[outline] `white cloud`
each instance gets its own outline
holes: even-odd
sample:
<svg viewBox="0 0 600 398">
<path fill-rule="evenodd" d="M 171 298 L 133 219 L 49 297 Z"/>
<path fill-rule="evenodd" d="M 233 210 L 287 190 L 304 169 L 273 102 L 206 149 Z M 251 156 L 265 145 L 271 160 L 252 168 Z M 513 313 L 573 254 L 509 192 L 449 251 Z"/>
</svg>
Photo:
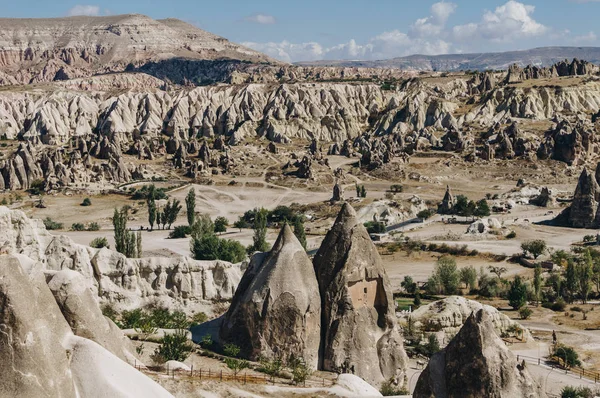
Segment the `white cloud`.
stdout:
<svg viewBox="0 0 600 398">
<path fill-rule="evenodd" d="M 96 16 L 100 15 L 100 8 L 99 6 L 91 5 L 76 5 L 70 9 L 67 13 L 68 16 Z"/>
<path fill-rule="evenodd" d="M 532 15 L 536 9 L 533 5 L 528 5 L 512 0 L 498 7 L 493 11 L 485 11 L 481 21 L 478 23 L 471 23 L 463 25 L 458 25 L 453 28 L 453 36 L 456 41 L 469 41 L 475 39 L 496 42 L 508 42 L 525 37 L 531 37 L 543 35 L 548 32 L 549 28 L 533 19 Z"/>
<path fill-rule="evenodd" d="M 254 15 L 244 18 L 245 21 L 250 22 L 261 24 L 274 24 L 276 23 L 276 19 L 274 16 L 262 14 L 256 14 Z"/>
<path fill-rule="evenodd" d="M 409 32 L 413 37 L 431 37 L 440 35 L 445 28 L 446 23 L 449 17 L 453 14 L 457 7 L 456 3 L 443 2 L 439 2 L 432 5 L 431 10 L 431 16 L 424 18 L 418 19 L 415 23 L 411 25 Z"/>
<path fill-rule="evenodd" d="M 591 31 L 586 34 L 574 37 L 573 40 L 573 44 L 577 45 L 584 44 L 589 44 L 593 43 L 597 41 L 597 35 L 592 31 Z"/>
<path fill-rule="evenodd" d="M 575 36 L 567 30 L 557 30 L 543 24 L 534 19 L 535 7 L 515 0 L 510 0 L 492 10 L 484 10 L 478 20 L 455 26 L 449 26 L 450 17 L 457 11 L 457 4 L 447 1 L 441 1 L 432 5 L 429 16 L 418 19 L 404 31 L 396 29 L 384 32 L 362 43 L 352 40 L 327 47 L 318 42 L 292 43 L 288 41 L 261 43 L 246 42 L 242 44 L 287 62 L 329 59 L 355 59 L 371 60 L 386 59 L 414 54 L 423 54 L 427 55 L 481 51 L 490 51 L 506 49 L 507 45 L 516 43 L 520 45 L 527 39 L 529 43 L 535 39 L 553 43 L 578 44 L 593 43 L 597 41 L 596 33 L 592 32 L 579 36 Z"/>
</svg>

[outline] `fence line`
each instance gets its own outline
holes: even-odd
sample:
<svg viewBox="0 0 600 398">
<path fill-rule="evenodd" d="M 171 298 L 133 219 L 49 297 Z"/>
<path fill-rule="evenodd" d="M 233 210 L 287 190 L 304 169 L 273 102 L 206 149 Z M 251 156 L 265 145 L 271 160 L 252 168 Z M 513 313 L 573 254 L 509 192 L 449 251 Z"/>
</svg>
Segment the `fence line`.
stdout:
<svg viewBox="0 0 600 398">
<path fill-rule="evenodd" d="M 557 356 L 552 356 L 547 359 L 543 358 L 527 356 L 518 354 L 517 357 L 518 362 L 522 360 L 526 362 L 533 363 L 539 365 L 549 360 L 558 363 L 559 367 L 563 369 L 567 375 L 570 371 L 570 373 L 575 376 L 579 376 L 580 379 L 585 378 L 596 383 L 600 382 L 600 373 L 587 369 L 589 370 L 576 366 L 571 367 L 565 366 L 564 359 Z M 555 366 L 550 365 L 552 369 Z"/>
<path fill-rule="evenodd" d="M 145 366 L 135 364 L 135 368 L 141 372 L 146 372 L 163 373 L 173 378 L 178 377 L 202 380 L 213 380 L 229 382 L 237 382 L 245 384 L 275 384 L 275 377 L 264 375 L 250 375 L 246 372 L 241 372 L 237 373 L 220 370 L 215 371 L 211 369 L 194 369 L 193 364 L 189 371 L 180 369 L 176 370 L 159 367 L 143 367 Z M 319 378 L 319 381 L 309 380 L 313 383 L 321 384 L 324 387 L 330 387 L 336 384 L 332 381 L 324 378 Z"/>
</svg>

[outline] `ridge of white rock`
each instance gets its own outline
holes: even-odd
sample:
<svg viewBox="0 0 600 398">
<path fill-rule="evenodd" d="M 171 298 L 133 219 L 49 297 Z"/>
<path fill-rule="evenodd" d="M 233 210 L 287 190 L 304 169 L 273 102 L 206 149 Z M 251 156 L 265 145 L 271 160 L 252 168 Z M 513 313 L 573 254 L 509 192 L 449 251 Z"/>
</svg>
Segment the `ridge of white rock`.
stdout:
<svg viewBox="0 0 600 398">
<path fill-rule="evenodd" d="M 105 248 L 96 249 L 76 244 L 67 236 L 52 235 L 46 230 L 41 220 L 30 220 L 22 211 L 9 209 L 0 205 L 0 228 L 5 232 L 0 239 L 0 250 L 4 253 L 24 256 L 29 259 L 28 266 L 49 273 L 64 270 L 74 270 L 83 275 L 101 303 L 109 303 L 119 310 L 137 308 L 147 303 L 154 303 L 172 308 L 185 306 L 185 310 L 211 312 L 211 300 L 232 298 L 242 274 L 240 266 L 222 261 L 197 261 L 188 257 L 170 258 L 150 258 L 130 259 L 119 253 Z"/>
</svg>

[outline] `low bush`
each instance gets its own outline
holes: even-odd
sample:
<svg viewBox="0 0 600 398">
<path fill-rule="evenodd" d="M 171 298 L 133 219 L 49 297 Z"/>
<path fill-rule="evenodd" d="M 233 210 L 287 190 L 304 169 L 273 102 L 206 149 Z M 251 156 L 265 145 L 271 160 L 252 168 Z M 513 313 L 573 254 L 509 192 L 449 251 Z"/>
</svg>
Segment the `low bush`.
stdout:
<svg viewBox="0 0 600 398">
<path fill-rule="evenodd" d="M 46 217 L 43 221 L 44 224 L 46 229 L 49 230 L 58 230 L 63 229 L 64 226 L 63 223 L 56 222 L 49 217 Z"/>
<path fill-rule="evenodd" d="M 82 201 L 81 206 L 91 206 L 92 204 L 90 198 L 86 198 Z"/>
<path fill-rule="evenodd" d="M 81 223 L 73 223 L 71 227 L 71 230 L 74 231 L 85 231 L 85 225 Z"/>
<path fill-rule="evenodd" d="M 96 237 L 98 238 L 94 238 L 90 243 L 90 247 L 99 249 L 102 248 L 110 248 L 107 238 L 103 237 Z"/>
</svg>

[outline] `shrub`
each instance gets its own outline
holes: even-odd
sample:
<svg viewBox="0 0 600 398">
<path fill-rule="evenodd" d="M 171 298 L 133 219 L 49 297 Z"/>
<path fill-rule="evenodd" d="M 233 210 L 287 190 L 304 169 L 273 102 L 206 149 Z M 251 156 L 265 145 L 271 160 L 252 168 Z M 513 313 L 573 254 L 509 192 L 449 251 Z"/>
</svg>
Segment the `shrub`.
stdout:
<svg viewBox="0 0 600 398">
<path fill-rule="evenodd" d="M 573 306 L 575 307 L 571 307 L 570 310 L 576 312 L 583 312 L 582 308 L 577 306 Z"/>
<path fill-rule="evenodd" d="M 390 186 L 390 191 L 395 193 L 399 193 L 403 192 L 403 186 L 398 184 L 395 184 Z"/>
<path fill-rule="evenodd" d="M 87 231 L 99 231 L 100 229 L 100 227 L 98 223 L 96 222 L 92 222 L 88 224 Z"/>
<path fill-rule="evenodd" d="M 257 370 L 266 374 L 270 376 L 272 381 L 276 375 L 277 377 L 281 372 L 283 368 L 283 362 L 279 359 L 275 359 L 271 360 L 264 358 L 260 358 L 260 366 Z"/>
<path fill-rule="evenodd" d="M 121 315 L 121 323 L 124 329 L 133 329 L 141 327 L 143 318 L 146 316 L 143 310 L 139 309 L 135 309 L 130 311 L 124 311 Z"/>
<path fill-rule="evenodd" d="M 171 239 L 182 239 L 187 237 L 191 232 L 191 228 L 188 226 L 177 226 L 170 232 L 168 237 Z"/>
<path fill-rule="evenodd" d="M 519 311 L 520 318 L 524 320 L 528 319 L 531 315 L 532 315 L 533 311 L 527 307 L 522 307 Z"/>
<path fill-rule="evenodd" d="M 553 356 L 561 359 L 566 367 L 581 366 L 581 362 L 579 359 L 578 353 L 571 347 L 563 345 L 557 345 L 553 352 Z"/>
<path fill-rule="evenodd" d="M 36 179 L 30 184 L 30 188 L 28 190 L 29 193 L 33 195 L 39 195 L 43 193 L 44 191 L 44 180 L 40 179 Z"/>
<path fill-rule="evenodd" d="M 165 335 L 162 340 L 161 344 L 157 347 L 152 357 L 155 362 L 165 362 L 171 360 L 182 362 L 188 358 L 193 349 L 192 345 L 189 343 L 186 330 L 179 329 L 174 333 Z"/>
<path fill-rule="evenodd" d="M 85 231 L 85 227 L 84 224 L 80 223 L 73 223 L 71 227 L 71 230 L 74 231 Z"/>
<path fill-rule="evenodd" d="M 102 248 L 110 248 L 107 238 L 103 237 L 96 237 L 98 238 L 94 238 L 90 243 L 90 247 L 99 249 Z"/>
<path fill-rule="evenodd" d="M 214 222 L 214 232 L 217 233 L 222 233 L 227 231 L 227 226 L 229 225 L 229 221 L 224 217 L 217 217 Z"/>
<path fill-rule="evenodd" d="M 47 230 L 58 230 L 63 229 L 63 224 L 58 222 L 56 222 L 49 217 L 46 217 L 43 221 L 44 224 Z"/>
<path fill-rule="evenodd" d="M 515 231 L 512 231 L 510 232 L 506 235 L 507 240 L 508 239 L 512 239 L 516 238 L 517 235 Z"/>
<path fill-rule="evenodd" d="M 556 312 L 561 312 L 565 310 L 566 306 L 566 305 L 565 301 L 561 298 L 560 297 L 557 301 L 551 304 L 550 309 Z"/>
<path fill-rule="evenodd" d="M 409 395 L 410 393 L 404 388 L 399 388 L 397 385 L 396 387 L 394 379 L 393 377 L 381 384 L 380 393 L 384 396 L 396 396 Z"/>
<path fill-rule="evenodd" d="M 517 310 L 524 306 L 527 301 L 527 288 L 525 284 L 521 280 L 520 276 L 517 275 L 511 283 L 508 295 L 509 304 L 513 309 Z"/>
<path fill-rule="evenodd" d="M 246 256 L 246 250 L 238 241 L 225 239 L 221 239 L 212 233 L 202 235 L 199 239 L 193 239 L 191 243 L 191 250 L 195 259 L 200 260 L 221 260 L 233 263 L 240 263 Z"/>
<path fill-rule="evenodd" d="M 369 234 L 375 234 L 384 233 L 386 232 L 386 228 L 384 224 L 381 222 L 372 221 L 364 223 L 364 225 L 367 230 Z"/>
<path fill-rule="evenodd" d="M 224 347 L 224 352 L 227 357 L 224 361 L 228 368 L 232 370 L 236 376 L 240 371 L 249 367 L 249 362 L 242 359 L 237 359 L 240 352 L 240 348 L 233 344 L 226 344 Z"/>
<path fill-rule="evenodd" d="M 90 199 L 88 198 L 86 198 L 82 201 L 81 206 L 91 206 L 92 204 Z"/>
<path fill-rule="evenodd" d="M 118 312 L 109 304 L 102 306 L 102 314 L 106 317 L 110 319 L 116 324 L 117 324 Z"/>
<path fill-rule="evenodd" d="M 426 209 L 421 211 L 417 214 L 417 215 L 418 218 L 423 219 L 428 219 L 437 213 L 433 210 L 431 209 Z"/>
<path fill-rule="evenodd" d="M 589 388 L 582 386 L 575 387 L 571 386 L 565 386 L 561 392 L 561 398 L 592 398 L 597 395 Z"/>
<path fill-rule="evenodd" d="M 213 341 L 211 335 L 209 334 L 205 334 L 207 335 L 203 336 L 199 344 L 200 344 L 201 347 L 206 348 L 206 349 L 211 347 L 213 345 Z"/>
<path fill-rule="evenodd" d="M 288 361 L 288 366 L 291 370 L 292 374 L 292 380 L 294 384 L 298 385 L 305 382 L 308 377 L 313 373 L 306 364 L 305 360 L 302 358 L 298 358 L 291 356 Z"/>
<path fill-rule="evenodd" d="M 189 323 L 189 327 L 193 327 L 204 323 L 208 320 L 208 316 L 203 312 L 200 312 L 193 315 L 192 316 Z"/>
<path fill-rule="evenodd" d="M 521 244 L 521 247 L 524 253 L 529 253 L 536 259 L 545 252 L 547 248 L 547 243 L 543 240 L 538 239 L 536 240 L 532 240 L 526 241 Z"/>
</svg>

